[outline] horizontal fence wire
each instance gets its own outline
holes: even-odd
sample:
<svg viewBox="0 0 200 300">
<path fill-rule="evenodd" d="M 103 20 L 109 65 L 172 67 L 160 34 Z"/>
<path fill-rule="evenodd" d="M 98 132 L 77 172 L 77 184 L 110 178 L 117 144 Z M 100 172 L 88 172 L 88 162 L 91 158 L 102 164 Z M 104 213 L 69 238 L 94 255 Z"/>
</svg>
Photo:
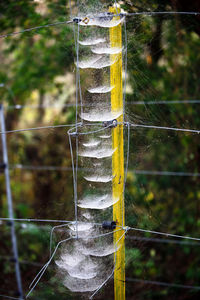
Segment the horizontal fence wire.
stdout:
<svg viewBox="0 0 200 300">
<path fill-rule="evenodd" d="M 133 170 L 134 173 L 140 175 L 147 175 L 164 176 L 178 176 L 183 177 L 181 176 L 186 177 L 200 177 L 200 173 L 185 172 L 181 172 L 165 171 L 149 170 Z"/>
<path fill-rule="evenodd" d="M 127 282 L 142 283 L 140 284 L 153 285 L 160 286 L 172 288 L 189 289 L 200 290 L 200 286 L 188 285 L 172 283 L 158 281 L 152 280 L 147 280 L 135 278 L 126 277 L 125 280 Z M 18 300 L 20 298 L 11 297 L 13 296 L 1 295 L 0 293 L 0 297 L 4 297 L 10 299 L 16 299 Z M 31 264 L 32 266 L 32 263 L 26 262 L 24 261 L 25 264 Z M 37 263 L 39 264 L 35 263 L 38 265 L 33 264 L 36 266 L 41 266 L 41 264 Z"/>
<path fill-rule="evenodd" d="M 35 30 L 39 30 L 39 29 L 51 27 L 60 25 L 64 25 L 69 24 L 74 22 L 72 21 L 64 21 L 60 22 L 57 22 L 44 25 L 37 26 L 30 28 L 20 30 L 22 31 L 11 32 L 13 33 L 4 34 L 0 35 L 0 38 L 5 38 L 16 35 L 21 34 L 26 32 L 30 32 Z"/>
<path fill-rule="evenodd" d="M 189 289 L 193 289 L 200 290 L 200 286 L 187 285 L 171 283 L 156 281 L 148 280 L 138 279 L 126 277 L 125 281 L 128 282 L 142 283 L 143 284 L 154 285 L 168 287 L 174 288 Z"/>
<path fill-rule="evenodd" d="M 177 104 L 200 104 L 200 100 L 155 100 L 151 101 L 129 101 L 124 104 L 127 105 L 161 105 L 168 104 L 166 105 Z M 28 108 L 31 109 L 42 109 L 49 108 L 56 109 L 61 108 L 76 107 L 76 104 L 74 103 L 66 103 L 64 104 L 52 104 L 32 105 L 22 105 L 20 104 L 5 106 L 4 110 L 12 110 L 14 109 L 19 110 Z M 91 104 L 85 105 L 83 104 L 80 106 L 85 107 L 96 107 L 96 104 Z"/>
<path fill-rule="evenodd" d="M 130 126 L 133 127 L 149 129 L 153 129 L 164 130 L 171 131 L 182 132 L 187 133 L 185 132 L 191 133 L 200 134 L 200 130 L 198 130 L 183 128 L 170 127 L 162 126 L 149 125 L 141 124 L 133 124 L 135 123 L 131 124 L 130 122 Z"/>
<path fill-rule="evenodd" d="M 10 299 L 19 300 L 19 298 L 14 297 L 6 295 L 0 294 L 0 298 L 1 297 L 5 299 Z M 23 298 L 23 300 L 24 300 L 24 299 Z"/>
<path fill-rule="evenodd" d="M 124 16 L 129 16 L 144 15 L 148 16 L 161 15 L 192 15 L 196 16 L 200 15 L 200 12 L 195 12 L 179 11 L 155 11 L 149 12 L 151 11 L 146 12 L 145 11 L 141 12 L 127 13 L 118 14 Z"/>
<path fill-rule="evenodd" d="M 193 246 L 200 246 L 200 243 L 196 242 L 187 241 L 183 241 L 171 239 L 155 238 L 140 237 L 136 236 L 131 236 L 127 235 L 126 237 L 128 240 L 139 241 L 149 243 L 159 243 L 180 245 Z"/>
<path fill-rule="evenodd" d="M 19 263 L 22 264 L 31 265 L 37 267 L 41 267 L 42 265 L 41 263 L 37 262 L 35 262 L 24 260 L 19 259 Z M 1 255 L 0 258 L 0 260 L 6 261 L 10 261 L 8 262 L 13 263 L 15 259 L 15 257 L 11 256 L 7 256 Z"/>
<path fill-rule="evenodd" d="M 0 220 L 3 221 L 11 221 L 26 222 L 41 222 L 56 223 L 72 223 L 72 221 L 66 220 L 62 220 L 46 219 L 41 219 L 25 218 L 27 219 L 23 218 L 8 218 L 0 217 Z"/>
<path fill-rule="evenodd" d="M 37 130 L 50 129 L 60 128 L 69 127 L 73 127 L 77 125 L 78 124 L 65 124 L 61 125 L 56 125 L 44 126 L 29 128 L 18 129 L 6 131 L 2 132 L 4 131 L 1 131 L 0 134 L 17 133 L 27 131 L 33 131 Z"/>
<path fill-rule="evenodd" d="M 124 227 L 118 227 L 122 229 L 119 230 L 122 230 L 131 231 L 131 230 L 140 232 L 153 234 L 158 235 L 175 238 L 182 239 L 186 239 L 196 241 L 200 241 L 200 238 L 182 235 L 179 235 L 165 232 L 150 230 L 148 230 L 140 228 L 126 226 Z M 67 223 L 76 223 L 76 221 L 62 220 L 54 220 L 36 219 L 30 219 L 12 218 L 14 219 L 8 218 L 0 218 L 1 221 L 9 221 L 28 222 L 47 222 L 66 223 L 67 226 Z M 90 223 L 94 225 L 101 226 L 103 225 L 100 223 L 84 222 L 86 223 Z M 108 234 L 110 234 L 109 232 Z M 101 236 L 100 234 L 99 236 Z"/>
<path fill-rule="evenodd" d="M 155 11 L 151 11 L 153 12 L 147 11 L 148 12 L 142 11 L 144 12 L 125 13 L 123 13 L 112 15 L 112 17 L 118 16 L 127 17 L 135 16 L 140 15 L 148 16 L 165 15 L 192 15 L 196 16 L 200 15 L 200 12 L 190 12 L 170 11 L 161 11 L 163 12 Z M 60 25 L 64 25 L 74 23 L 78 23 L 82 20 L 79 18 L 75 18 L 72 20 L 58 22 L 42 25 L 37 26 L 25 29 L 23 29 L 19 31 L 13 32 L 6 34 L 2 34 L 1 33 L 0 38 L 5 38 L 20 34 L 37 30 L 44 28 L 46 28 Z M 98 18 L 103 19 L 106 17 L 104 16 L 99 16 L 97 15 Z"/>
<path fill-rule="evenodd" d="M 163 232 L 151 230 L 141 229 L 143 228 L 132 227 L 128 227 L 128 230 L 131 230 L 140 232 L 153 234 L 158 235 L 169 237 L 176 238 L 192 240 L 196 241 L 200 241 L 200 238 L 187 236 L 183 235 L 179 235 L 170 233 Z"/>
<path fill-rule="evenodd" d="M 130 169 L 129 172 L 132 172 L 137 175 L 150 175 L 167 176 L 194 177 L 200 177 L 200 173 L 186 172 L 177 172 L 169 171 L 149 170 L 138 170 Z M 72 167 L 64 166 L 54 166 L 50 165 L 46 166 L 40 165 L 41 166 L 30 165 L 16 164 L 13 164 L 9 165 L 10 170 L 11 169 L 20 169 L 24 170 L 41 171 L 71 171 L 72 169 Z M 79 168 L 76 170 L 83 171 L 92 171 L 92 169 L 86 168 Z"/>
<path fill-rule="evenodd" d="M 8 34 L 4 35 L 0 35 L 0 38 L 3 38 L 8 37 L 12 35 L 15 35 L 30 31 L 36 30 L 47 27 L 59 25 L 72 23 L 74 21 L 68 21 L 66 22 L 60 22 L 39 26 Z M 129 124 L 132 126 L 137 127 L 150 128 L 159 129 L 172 130 L 188 132 L 195 133 L 200 133 L 200 131 L 198 130 L 182 129 L 178 128 L 162 127 L 155 126 L 134 124 Z M 63 125 L 49 126 L 39 127 L 24 129 L 20 129 L 8 131 L 1 132 L 1 134 L 5 134 L 15 132 L 29 131 L 33 130 L 48 129 L 56 128 L 58 127 L 77 126 L 77 124 L 68 125 Z M 144 15 L 151 16 L 157 14 L 191 14 L 198 15 L 198 13 L 190 12 L 137 12 L 139 13 L 123 14 L 127 16 L 140 15 Z M 146 280 L 142 282 L 144 282 L 149 284 L 153 284 L 157 283 L 157 285 L 162 285 L 174 287 L 190 288 L 200 289 L 200 287 L 184 285 L 174 284 L 162 283 L 164 282 L 148 281 Z M 140 229 L 132 228 L 128 227 L 128 230 L 137 230 L 162 235 L 160 234 L 165 235 L 173 237 L 184 238 L 196 240 L 200 240 L 200 239 L 196 238 L 181 236 L 172 234 L 168 234 L 154 231 L 146 231 L 142 229 Z M 139 281 L 141 282 L 140 279 L 136 279 L 126 278 L 126 280 Z M 17 299 L 19 298 L 8 297 L 10 296 L 5 296 L 3 297 L 13 299 Z M 2 220 L 7 218 L 0 218 Z"/>
<path fill-rule="evenodd" d="M 130 125 L 131 127 L 140 128 L 153 129 L 164 130 L 182 132 L 187 133 L 191 133 L 200 134 L 200 130 L 199 130 L 184 128 L 169 127 L 161 126 L 150 125 L 140 124 L 134 123 L 124 122 L 124 125 Z M 0 134 L 19 133 L 19 132 L 30 131 L 40 130 L 47 129 L 51 129 L 68 127 L 72 127 L 84 125 L 82 126 L 90 125 L 88 124 L 77 123 L 75 124 L 71 124 L 53 125 L 39 127 L 27 128 L 17 129 L 5 131 L 1 131 Z M 103 123 L 99 122 L 99 126 L 100 125 Z M 108 125 L 107 129 L 109 127 Z"/>
</svg>

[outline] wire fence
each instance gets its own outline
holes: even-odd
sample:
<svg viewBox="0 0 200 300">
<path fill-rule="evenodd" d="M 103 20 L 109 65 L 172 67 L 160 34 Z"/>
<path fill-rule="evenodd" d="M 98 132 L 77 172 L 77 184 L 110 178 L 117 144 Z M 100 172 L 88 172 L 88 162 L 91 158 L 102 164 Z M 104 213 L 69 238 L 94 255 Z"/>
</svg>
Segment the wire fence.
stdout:
<svg viewBox="0 0 200 300">
<path fill-rule="evenodd" d="M 37 26 L 25 29 L 19 31 L 13 32 L 6 34 L 2 34 L 1 33 L 0 38 L 5 38 L 28 32 L 29 32 L 45 28 L 61 25 L 65 25 L 74 23 L 76 24 L 81 22 L 83 20 L 82 19 L 77 17 L 72 20 L 65 21 L 52 23 Z M 135 16 L 140 15 L 147 16 L 166 15 L 191 15 L 196 16 L 200 15 L 200 12 L 187 12 L 175 11 L 165 11 L 159 12 L 157 11 L 153 12 L 147 11 L 148 12 L 143 11 L 145 12 L 124 13 L 117 14 L 113 14 L 111 18 L 118 16 L 127 17 Z M 104 19 L 105 17 L 109 17 L 107 15 L 103 16 L 98 16 L 97 14 L 97 18 Z"/>
<path fill-rule="evenodd" d="M 11 234 L 13 249 L 13 253 L 15 261 L 15 270 L 19 296 L 17 298 L 6 295 L 0 295 L 3 298 L 23 300 L 23 293 L 19 263 L 29 264 L 29 261 L 20 261 L 18 254 L 15 232 L 14 222 L 41 222 L 64 223 L 70 223 L 73 221 L 65 220 L 24 219 L 20 219 L 14 218 L 10 185 L 9 169 L 20 169 L 36 171 L 66 171 L 73 170 L 74 187 L 75 197 L 75 224 L 78 225 L 77 212 L 77 197 L 76 193 L 77 187 L 77 174 L 78 168 L 72 161 L 72 167 L 58 166 L 43 166 L 9 165 L 8 160 L 6 138 L 6 134 L 30 131 L 52 129 L 70 127 L 76 127 L 76 134 L 78 135 L 77 127 L 83 125 L 82 123 L 78 123 L 78 96 L 79 92 L 82 100 L 81 94 L 80 83 L 78 47 L 79 35 L 79 23 L 84 20 L 79 18 L 75 18 L 71 20 L 62 22 L 57 22 L 25 29 L 18 31 L 0 35 L 0 38 L 6 38 L 20 34 L 54 26 L 73 24 L 77 24 L 78 30 L 75 46 L 76 46 L 77 61 L 76 84 L 76 104 L 65 104 L 61 106 L 41 105 L 30 106 L 28 105 L 20 105 L 8 106 L 7 109 L 16 109 L 31 108 L 40 109 L 38 108 L 76 107 L 76 124 L 68 124 L 47 126 L 28 128 L 17 129 L 6 131 L 5 127 L 3 110 L 1 107 L 1 134 L 4 153 L 4 162 L 5 166 L 4 171 L 6 179 L 7 197 L 9 208 L 9 218 L 0 218 L 1 221 L 11 221 Z M 121 238 L 129 231 L 139 232 L 179 239 L 184 239 L 189 241 L 184 241 L 164 239 L 131 236 L 130 239 L 136 241 L 164 243 L 171 243 L 185 245 L 199 245 L 200 238 L 157 231 L 133 227 L 123 227 L 116 230 L 123 231 Z M 199 134 L 200 130 L 159 126 L 142 124 L 136 124 L 128 122 L 124 122 L 128 129 L 131 127 L 135 129 L 138 128 L 162 130 L 181 132 L 185 134 L 191 133 L 194 134 Z M 116 16 L 127 17 L 140 15 L 144 16 L 167 15 L 190 15 L 199 16 L 200 12 L 182 12 L 164 11 L 162 12 L 141 12 L 113 14 L 112 17 Z M 186 285 L 131 278 L 127 277 L 126 281 L 144 284 L 155 285 L 174 288 L 195 289 L 200 290 L 199 286 Z M 199 177 L 200 173 L 182 172 L 177 172 L 149 170 L 131 170 L 136 174 L 144 175 L 185 176 Z M 199 104 L 200 100 L 165 100 L 161 101 L 150 101 L 146 102 L 140 101 L 126 103 L 128 105 L 156 105 L 171 104 Z M 70 238 L 60 241 L 56 246 L 50 258 L 33 280 L 27 298 L 36 286 L 46 270 L 49 266 L 59 246 L 63 243 L 73 239 L 71 236 Z M 93 297 L 100 289 L 113 275 L 115 269 L 115 265 L 112 272 L 102 285 L 98 287 L 92 296 Z M 111 232 L 91 237 L 91 239 L 97 238 L 111 234 L 113 234 L 113 230 Z M 105 16 L 94 16 L 98 18 L 105 18 Z M 127 156 L 127 170 L 128 168 L 128 163 L 129 153 Z M 71 150 L 73 159 L 72 144 L 70 148 Z M 130 135 L 127 142 L 129 146 Z M 40 266 L 36 262 L 34 266 Z M 81 110 L 83 106 L 81 101 Z"/>
<path fill-rule="evenodd" d="M 130 169 L 129 167 L 129 172 L 131 172 L 137 175 L 151 175 L 166 176 L 195 177 L 200 177 L 200 173 L 190 172 L 178 172 L 168 171 L 150 170 L 146 170 Z M 40 165 L 39 166 L 35 165 L 12 164 L 10 166 L 9 164 L 9 169 L 18 169 L 34 171 L 72 171 L 72 167 L 64 166 L 56 166 L 50 165 L 46 166 Z M 88 168 L 79 168 L 76 170 L 81 171 L 92 171 L 92 169 Z"/>
<path fill-rule="evenodd" d="M 129 101 L 125 103 L 126 106 L 133 105 L 165 105 L 184 104 L 200 104 L 200 100 L 156 100 L 156 99 L 152 101 Z M 32 105 L 22 105 L 20 104 L 5 106 L 4 110 L 10 110 L 17 109 L 15 110 L 30 109 L 44 109 L 49 108 L 54 109 L 67 108 L 76 107 L 76 104 L 74 103 L 67 103 L 63 104 L 52 104 Z M 97 105 L 95 104 L 82 104 L 82 107 L 94 107 Z"/>
</svg>

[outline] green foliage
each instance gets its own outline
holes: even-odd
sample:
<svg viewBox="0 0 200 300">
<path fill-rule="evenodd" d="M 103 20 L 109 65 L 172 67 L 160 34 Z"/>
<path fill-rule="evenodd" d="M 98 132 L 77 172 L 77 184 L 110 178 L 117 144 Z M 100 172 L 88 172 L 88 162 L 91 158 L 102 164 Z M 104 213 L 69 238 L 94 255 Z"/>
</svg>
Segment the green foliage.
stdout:
<svg viewBox="0 0 200 300">
<path fill-rule="evenodd" d="M 170 104 L 166 105 L 148 105 L 147 101 L 200 99 L 200 53 L 199 24 L 196 17 L 160 15 L 155 17 L 135 16 L 127 19 L 128 49 L 128 86 L 130 91 L 126 96 L 126 101 L 144 101 L 144 105 L 126 105 L 127 117 L 131 122 L 198 129 L 200 128 L 199 105 Z M 199 177 L 152 176 L 133 174 L 133 169 L 148 170 L 190 172 L 200 173 L 200 156 L 199 137 L 195 135 L 142 129 L 131 129 L 129 170 L 125 195 L 126 203 L 126 224 L 135 227 L 192 236 L 199 236 L 200 228 L 200 192 Z M 61 25 L 41 29 L 1 40 L 1 59 L 0 80 L 5 86 L 0 89 L 0 97 L 6 104 L 43 104 L 50 94 L 56 100 L 62 98 L 62 104 L 74 99 L 70 90 L 75 82 L 65 79 L 66 74 L 74 75 L 74 41 L 72 25 Z M 40 218 L 73 219 L 73 203 L 72 172 L 52 172 L 20 170 L 11 170 L 11 174 L 15 216 L 21 218 Z M 193 285 L 199 285 L 200 270 L 199 265 L 199 246 L 169 244 L 128 240 L 126 248 L 126 276 L 132 278 L 163 281 Z M 71 166 L 66 129 L 32 132 L 8 136 L 10 164 Z M 8 1 L 0 1 L 1 16 L 0 20 L 1 34 L 55 22 L 69 20 L 69 15 L 66 9 L 66 0 L 44 1 L 44 8 L 36 1 Z M 30 225 L 17 226 L 20 260 L 44 264 L 48 259 L 49 240 L 51 227 L 42 227 Z M 7 129 L 14 129 L 29 124 L 31 118 L 37 119 L 36 125 L 52 124 L 73 123 L 75 119 L 75 109 L 67 108 L 49 116 L 43 111 L 28 113 L 24 110 L 7 112 Z M 138 283 L 133 288 L 127 284 L 127 299 L 197 299 L 197 293 Z M 33 299 L 55 299 L 55 286 L 59 299 L 77 299 L 77 295 L 66 295 L 66 289 L 57 281 L 54 270 L 48 274 L 48 284 L 42 282 L 37 292 L 33 295 Z M 127 12 L 175 10 L 170 1 L 149 1 L 123 1 L 122 6 Z M 11 247 L 9 236 L 10 230 L 8 226 L 1 230 L 1 255 L 8 255 Z M 25 289 L 38 270 L 25 263 L 22 267 Z M 7 209 L 5 193 L 5 183 L 1 175 L 0 182 L 1 195 L 0 204 L 0 216 L 7 216 Z M 5 275 L 11 279 L 13 267 L 10 263 L 1 263 L 1 280 Z M 135 237 L 156 237 L 149 234 L 140 234 Z M 57 76 L 64 76 L 64 81 L 58 81 Z M 172 1 L 181 10 L 179 1 Z M 12 279 L 6 286 L 12 288 Z M 97 1 L 90 1 L 90 5 L 95 5 Z M 59 238 L 63 237 L 61 232 Z"/>
</svg>

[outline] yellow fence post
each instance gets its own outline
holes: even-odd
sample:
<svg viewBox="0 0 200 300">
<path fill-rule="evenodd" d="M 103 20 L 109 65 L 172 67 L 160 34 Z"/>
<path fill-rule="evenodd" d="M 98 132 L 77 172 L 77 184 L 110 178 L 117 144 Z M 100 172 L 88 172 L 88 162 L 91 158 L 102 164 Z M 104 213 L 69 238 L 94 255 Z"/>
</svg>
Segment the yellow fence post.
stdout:
<svg viewBox="0 0 200 300">
<path fill-rule="evenodd" d="M 118 226 L 124 226 L 125 219 L 124 212 L 124 152 L 123 121 L 123 114 L 117 120 L 119 124 L 113 129 L 112 136 L 112 145 L 115 150 L 112 161 L 113 185 L 113 199 L 119 198 L 119 201 L 113 205 L 113 220 L 116 221 Z M 114 287 L 115 300 L 125 300 L 125 240 L 124 236 L 121 238 L 123 231 L 114 232 L 114 245 L 118 242 L 117 246 L 118 250 L 115 256 Z M 113 88 L 111 92 L 111 110 L 114 112 L 121 110 L 123 113 L 123 98 L 122 75 L 122 50 L 119 54 L 117 50 L 117 54 L 111 54 L 111 61 L 115 63 L 113 63 L 110 68 L 110 83 Z M 121 23 L 118 25 L 110 28 L 110 46 L 114 48 L 122 48 L 122 27 Z M 116 14 L 120 13 L 120 9 L 115 7 L 110 7 L 109 12 Z M 116 20 L 120 18 L 120 16 L 116 16 L 112 18 Z"/>
</svg>

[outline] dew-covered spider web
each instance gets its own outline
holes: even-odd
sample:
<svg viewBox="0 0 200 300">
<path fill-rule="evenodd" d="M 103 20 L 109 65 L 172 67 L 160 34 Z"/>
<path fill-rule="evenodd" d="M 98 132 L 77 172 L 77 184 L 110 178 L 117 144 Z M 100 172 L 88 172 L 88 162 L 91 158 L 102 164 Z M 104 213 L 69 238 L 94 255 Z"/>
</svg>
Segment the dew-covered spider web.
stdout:
<svg viewBox="0 0 200 300">
<path fill-rule="evenodd" d="M 82 1 L 40 0 L 15 3 L 10 1 L 0 4 L 2 14 L 0 18 L 1 32 L 0 47 L 1 51 L 0 86 L 1 103 L 4 107 L 5 131 L 9 163 L 5 165 L 4 140 L 0 142 L 1 171 L 0 176 L 0 261 L 1 271 L 0 298 L 25 299 L 27 295 L 31 299 L 115 299 L 114 290 L 117 253 L 122 250 L 122 241 L 125 236 L 125 285 L 126 299 L 197 299 L 200 288 L 199 270 L 200 222 L 200 175 L 199 162 L 200 158 L 199 137 L 200 73 L 199 4 L 193 0 L 189 3 L 178 1 L 106 1 L 86 0 Z M 123 169 L 119 179 L 113 170 L 113 160 L 119 148 L 113 146 L 113 137 L 116 126 L 121 126 L 123 134 Z M 118 86 L 112 79 L 113 66 L 121 63 L 121 97 L 123 104 L 122 108 L 113 108 L 111 100 Z M 121 196 L 113 194 L 113 185 L 116 179 L 123 192 L 125 214 L 122 218 L 123 225 L 113 218 L 113 206 L 118 204 Z M 5 169 L 10 177 L 14 220 L 10 218 Z M 112 42 L 112 29 L 121 27 L 121 41 Z M 18 255 L 13 254 L 13 231 L 15 227 Z M 21 295 L 19 288 L 19 275 L 23 290 Z M 16 275 L 16 264 L 20 269 L 20 274 Z M 113 232 L 118 231 L 118 239 L 114 238 Z"/>
</svg>

